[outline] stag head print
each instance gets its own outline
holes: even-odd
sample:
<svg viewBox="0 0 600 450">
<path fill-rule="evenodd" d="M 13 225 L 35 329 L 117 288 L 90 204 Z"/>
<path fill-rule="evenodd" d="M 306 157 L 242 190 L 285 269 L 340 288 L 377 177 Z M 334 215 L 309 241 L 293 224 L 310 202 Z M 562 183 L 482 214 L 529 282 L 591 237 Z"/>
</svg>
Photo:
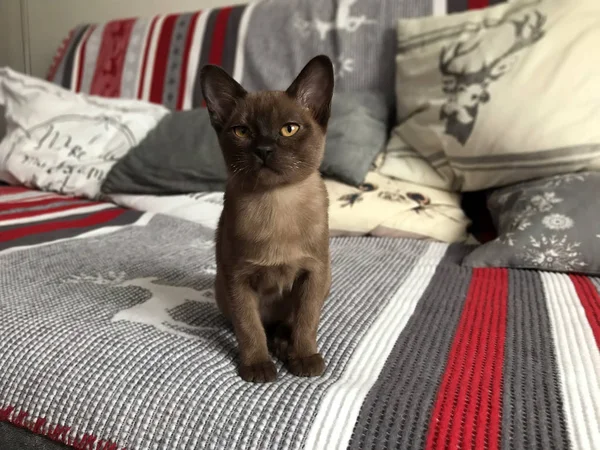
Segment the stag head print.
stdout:
<svg viewBox="0 0 600 450">
<path fill-rule="evenodd" d="M 481 29 L 494 29 L 500 32 L 502 27 L 510 27 L 510 41 L 493 59 L 484 61 L 474 70 L 467 69 L 464 57 L 471 58 L 478 53 L 484 54 L 481 50 L 481 41 L 472 36 L 471 40 L 463 41 L 450 46 L 443 47 L 439 57 L 439 69 L 443 77 L 443 91 L 446 96 L 446 100 L 440 111 L 440 120 L 445 121 L 445 133 L 454 137 L 464 146 L 471 135 L 477 119 L 479 108 L 490 100 L 489 85 L 505 74 L 512 67 L 511 61 L 517 52 L 534 44 L 544 36 L 543 27 L 547 18 L 538 11 L 525 13 L 521 18 L 506 18 L 494 22 L 484 21 L 481 25 Z"/>
</svg>

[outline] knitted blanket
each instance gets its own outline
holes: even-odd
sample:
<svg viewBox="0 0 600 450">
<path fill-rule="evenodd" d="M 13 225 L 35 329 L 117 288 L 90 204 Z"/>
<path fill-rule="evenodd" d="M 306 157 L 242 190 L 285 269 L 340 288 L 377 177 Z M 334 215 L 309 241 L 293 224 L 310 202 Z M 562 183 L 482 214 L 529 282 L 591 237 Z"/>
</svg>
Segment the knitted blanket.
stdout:
<svg viewBox="0 0 600 450">
<path fill-rule="evenodd" d="M 279 365 L 278 381 L 268 384 L 244 383 L 236 373 L 237 350 L 233 333 L 215 307 L 212 288 L 215 272 L 212 233 L 193 222 L 40 193 L 3 188 L 0 203 L 0 419 L 80 449 L 421 449 L 445 448 L 502 449 L 600 448 L 600 278 L 505 269 L 469 269 L 459 264 L 469 248 L 415 240 L 376 238 L 332 238 L 333 288 L 323 310 L 318 342 L 328 365 L 322 378 L 295 378 Z"/>
</svg>

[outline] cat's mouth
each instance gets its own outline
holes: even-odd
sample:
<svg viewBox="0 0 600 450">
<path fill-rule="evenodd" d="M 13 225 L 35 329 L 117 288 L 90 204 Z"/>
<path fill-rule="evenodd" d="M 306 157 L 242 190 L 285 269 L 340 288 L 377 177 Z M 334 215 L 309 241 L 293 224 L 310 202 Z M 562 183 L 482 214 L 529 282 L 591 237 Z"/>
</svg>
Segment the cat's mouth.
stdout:
<svg viewBox="0 0 600 450">
<path fill-rule="evenodd" d="M 281 171 L 277 169 L 278 168 L 272 166 L 267 163 L 263 163 L 258 165 L 257 170 L 258 173 L 274 173 L 280 175 L 281 175 Z"/>
<path fill-rule="evenodd" d="M 265 170 L 273 173 L 280 174 L 282 173 L 277 169 L 267 165 L 265 165 L 259 169 L 260 171 Z"/>
</svg>

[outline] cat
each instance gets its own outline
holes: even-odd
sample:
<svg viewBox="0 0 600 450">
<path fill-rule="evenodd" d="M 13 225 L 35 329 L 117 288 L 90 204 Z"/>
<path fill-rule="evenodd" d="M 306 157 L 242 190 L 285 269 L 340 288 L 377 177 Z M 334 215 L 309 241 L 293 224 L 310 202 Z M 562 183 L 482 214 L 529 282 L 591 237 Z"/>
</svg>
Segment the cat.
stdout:
<svg viewBox="0 0 600 450">
<path fill-rule="evenodd" d="M 277 379 L 277 370 L 268 350 L 285 363 L 288 370 L 296 376 L 319 376 L 324 372 L 325 362 L 317 347 L 317 331 L 323 304 L 330 291 L 331 280 L 327 192 L 319 171 L 324 152 L 325 137 L 330 114 L 334 83 L 333 64 L 327 56 L 319 55 L 309 61 L 286 91 L 264 91 L 249 93 L 220 67 L 212 65 L 204 66 L 200 74 L 201 87 L 212 125 L 217 135 L 228 172 L 223 208 L 216 234 L 216 255 L 217 269 L 215 285 L 216 300 L 220 309 L 233 325 L 240 356 L 239 373 L 242 379 L 252 382 L 269 382 Z"/>
</svg>

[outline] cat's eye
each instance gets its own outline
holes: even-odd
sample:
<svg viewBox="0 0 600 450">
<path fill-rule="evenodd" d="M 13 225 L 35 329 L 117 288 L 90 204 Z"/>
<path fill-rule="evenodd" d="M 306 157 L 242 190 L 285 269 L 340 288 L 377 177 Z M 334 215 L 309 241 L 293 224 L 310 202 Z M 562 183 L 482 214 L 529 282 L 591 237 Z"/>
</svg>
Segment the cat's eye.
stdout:
<svg viewBox="0 0 600 450">
<path fill-rule="evenodd" d="M 281 128 L 280 132 L 282 136 L 287 137 L 294 136 L 292 135 L 296 134 L 299 129 L 299 125 L 298 125 L 294 123 L 288 123 Z"/>
<path fill-rule="evenodd" d="M 247 137 L 249 134 L 249 130 L 247 127 L 241 126 L 235 126 L 237 127 L 233 127 L 233 131 L 236 136 L 242 138 Z"/>
</svg>

